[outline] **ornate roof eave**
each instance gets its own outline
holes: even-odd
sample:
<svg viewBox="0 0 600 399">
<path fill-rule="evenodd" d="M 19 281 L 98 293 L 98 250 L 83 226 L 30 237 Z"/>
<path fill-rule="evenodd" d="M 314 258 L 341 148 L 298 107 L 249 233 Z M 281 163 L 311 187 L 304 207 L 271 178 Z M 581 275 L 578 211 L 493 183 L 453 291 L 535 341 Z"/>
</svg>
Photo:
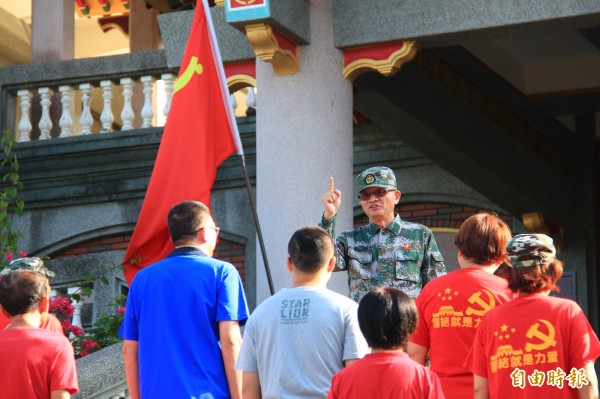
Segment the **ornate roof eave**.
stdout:
<svg viewBox="0 0 600 399">
<path fill-rule="evenodd" d="M 418 49 L 418 44 L 413 41 L 399 41 L 399 42 L 380 44 L 343 49 L 344 55 L 344 62 L 343 73 L 345 78 L 353 81 L 359 76 L 364 73 L 372 71 L 378 72 L 384 76 L 392 76 L 400 70 L 401 66 L 413 59 L 417 53 Z"/>
<path fill-rule="evenodd" d="M 96 16 L 103 17 L 109 17 L 125 15 L 129 14 L 131 0 L 74 0 L 75 4 L 75 11 L 79 17 L 92 17 Z M 194 8 L 197 0 L 145 0 L 147 8 L 151 8 L 155 9 L 160 13 L 167 13 L 175 11 L 179 11 L 188 10 Z M 215 6 L 215 0 L 209 0 L 209 6 Z M 220 1 L 216 0 L 217 4 Z"/>
<path fill-rule="evenodd" d="M 130 0 L 75 0 L 75 11 L 79 17 L 105 16 L 122 15 L 126 15 L 129 13 L 130 5 Z"/>
</svg>

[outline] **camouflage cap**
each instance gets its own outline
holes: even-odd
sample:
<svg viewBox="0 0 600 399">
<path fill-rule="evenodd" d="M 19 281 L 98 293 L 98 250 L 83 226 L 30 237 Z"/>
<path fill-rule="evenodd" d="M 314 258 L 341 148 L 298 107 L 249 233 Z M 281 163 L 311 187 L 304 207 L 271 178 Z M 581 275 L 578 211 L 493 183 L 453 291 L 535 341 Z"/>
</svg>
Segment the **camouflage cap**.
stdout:
<svg viewBox="0 0 600 399">
<path fill-rule="evenodd" d="M 507 245 L 507 254 L 512 267 L 525 267 L 534 266 L 542 264 L 547 264 L 556 259 L 556 250 L 553 244 L 553 240 L 549 236 L 542 234 L 521 234 L 513 237 Z"/>
<path fill-rule="evenodd" d="M 42 259 L 35 257 L 27 257 L 23 258 L 16 259 L 10 262 L 8 266 L 0 272 L 0 275 L 4 275 L 14 270 L 29 270 L 37 272 L 43 274 L 48 277 L 54 277 L 55 273 L 49 270 L 45 267 Z"/>
<path fill-rule="evenodd" d="M 356 176 L 356 180 L 357 192 L 359 193 L 363 190 L 370 187 L 397 187 L 395 173 L 389 168 L 381 166 L 368 168 Z"/>
</svg>

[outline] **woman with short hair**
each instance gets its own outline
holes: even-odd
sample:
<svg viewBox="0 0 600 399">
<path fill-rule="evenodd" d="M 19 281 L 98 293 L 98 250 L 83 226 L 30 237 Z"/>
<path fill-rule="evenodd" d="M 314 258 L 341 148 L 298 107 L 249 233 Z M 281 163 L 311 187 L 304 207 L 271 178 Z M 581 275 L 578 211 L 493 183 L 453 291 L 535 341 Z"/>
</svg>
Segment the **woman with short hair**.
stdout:
<svg viewBox="0 0 600 399">
<path fill-rule="evenodd" d="M 508 272 L 510 289 L 519 293 L 519 297 L 488 312 L 482 321 L 467 361 L 474 375 L 475 399 L 500 398 L 598 398 L 598 386 L 593 364 L 600 354 L 600 343 L 579 305 L 568 299 L 548 296 L 550 292 L 560 290 L 556 284 L 563 274 L 563 263 L 556 258 L 556 250 L 550 237 L 542 234 L 522 234 L 514 237 L 508 244 L 507 251 L 511 267 Z"/>
<path fill-rule="evenodd" d="M 517 297 L 509 288 L 506 280 L 493 274 L 500 265 L 506 261 L 506 246 L 512 235 L 508 226 L 496 215 L 485 211 L 469 217 L 461 226 L 455 240 L 460 268 L 427 283 L 415 301 L 419 312 L 419 320 L 416 331 L 410 338 L 408 346 L 408 353 L 411 358 L 421 364 L 425 364 L 426 356 L 429 356 L 431 370 L 439 376 L 445 397 L 455 399 L 473 399 L 473 374 L 463 364 L 466 355 L 470 350 L 478 327 L 486 312 Z"/>
</svg>

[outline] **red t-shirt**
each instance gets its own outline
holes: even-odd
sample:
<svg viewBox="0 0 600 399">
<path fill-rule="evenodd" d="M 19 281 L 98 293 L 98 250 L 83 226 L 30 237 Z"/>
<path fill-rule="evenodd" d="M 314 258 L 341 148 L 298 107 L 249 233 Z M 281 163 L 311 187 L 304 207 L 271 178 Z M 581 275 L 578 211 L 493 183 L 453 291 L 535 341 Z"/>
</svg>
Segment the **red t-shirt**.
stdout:
<svg viewBox="0 0 600 399">
<path fill-rule="evenodd" d="M 473 398 L 473 375 L 463 364 L 473 342 L 475 334 L 484 314 L 498 305 L 511 300 L 517 296 L 509 290 L 507 281 L 481 269 L 469 268 L 454 271 L 430 281 L 423 289 L 416 300 L 419 316 L 418 326 L 409 341 L 429 349 L 430 367 L 439 376 L 446 398 Z"/>
<path fill-rule="evenodd" d="M 600 343 L 580 307 L 574 301 L 540 294 L 528 294 L 520 297 L 489 312 L 484 319 L 475 339 L 472 350 L 467 361 L 474 374 L 488 379 L 490 398 L 578 398 L 577 388 L 581 387 L 584 364 L 600 356 Z"/>
<path fill-rule="evenodd" d="M 327 399 L 363 399 L 367 398 L 388 399 L 444 398 L 438 378 L 433 372 L 410 359 L 406 353 L 388 351 L 369 354 L 336 374 L 333 378 L 331 387 Z"/>
<path fill-rule="evenodd" d="M 52 314 L 46 313 L 48 317 L 43 317 L 42 323 L 40 326 L 40 328 L 52 331 L 63 335 L 63 330 L 59 320 Z M 0 312 L 0 330 L 5 329 L 11 322 L 11 318 L 5 316 L 3 312 Z"/>
<path fill-rule="evenodd" d="M 78 388 L 73 347 L 65 336 L 47 330 L 32 328 L 13 328 L 0 331 L 0 359 L 2 359 L 2 369 L 0 373 L 0 398 L 39 399 L 50 398 L 51 392 L 59 390 L 66 390 L 71 394 L 77 393 Z"/>
</svg>

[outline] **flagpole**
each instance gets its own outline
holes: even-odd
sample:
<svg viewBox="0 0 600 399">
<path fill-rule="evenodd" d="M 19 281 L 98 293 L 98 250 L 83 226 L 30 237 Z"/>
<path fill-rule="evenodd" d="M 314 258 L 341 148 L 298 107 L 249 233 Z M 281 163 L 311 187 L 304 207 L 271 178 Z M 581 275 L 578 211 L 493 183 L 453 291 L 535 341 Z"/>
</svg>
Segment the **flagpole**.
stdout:
<svg viewBox="0 0 600 399">
<path fill-rule="evenodd" d="M 217 73 L 222 89 L 223 102 L 226 108 L 228 119 L 236 146 L 238 155 L 240 156 L 244 178 L 251 210 L 258 238 L 271 296 L 275 294 L 262 234 L 253 198 L 245 161 L 243 149 L 239 133 L 230 98 L 222 61 L 211 15 L 207 0 L 201 0 L 208 26 L 209 34 L 211 38 L 210 43 L 216 64 Z"/>
<path fill-rule="evenodd" d="M 263 238 L 258 217 L 254 203 L 249 179 L 246 167 L 245 159 L 244 154 L 238 154 L 241 161 L 245 184 L 252 214 L 259 242 L 261 252 L 265 268 L 266 275 L 271 295 L 274 295 L 274 288 L 267 256 Z"/>
</svg>

